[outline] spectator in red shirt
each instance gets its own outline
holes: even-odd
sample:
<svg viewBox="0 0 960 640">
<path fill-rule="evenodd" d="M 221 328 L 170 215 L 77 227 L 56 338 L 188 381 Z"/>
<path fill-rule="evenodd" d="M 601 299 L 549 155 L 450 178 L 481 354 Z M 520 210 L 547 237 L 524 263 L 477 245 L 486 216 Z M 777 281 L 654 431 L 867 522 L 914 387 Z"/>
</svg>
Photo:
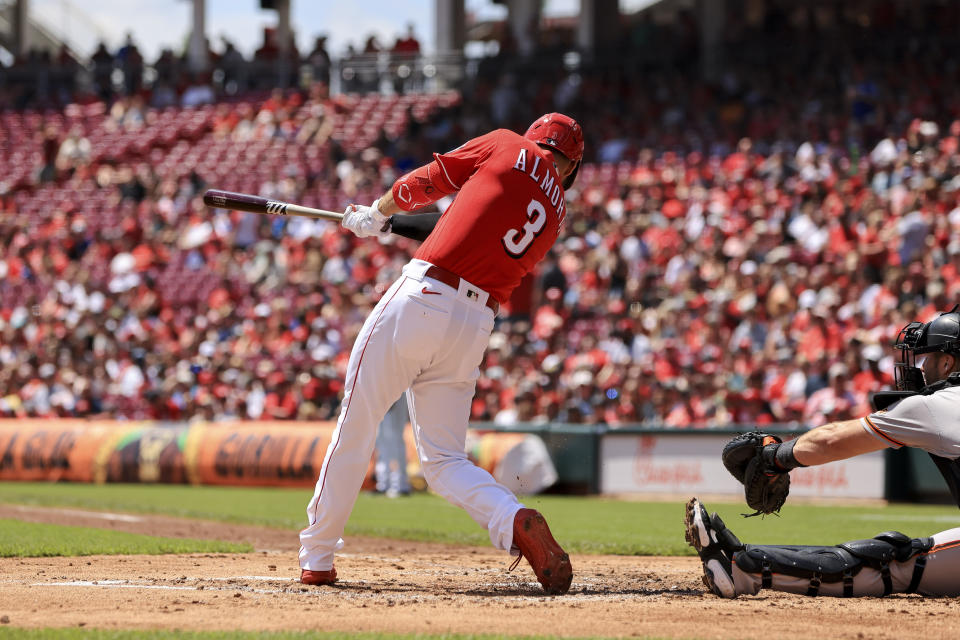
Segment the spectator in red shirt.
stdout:
<svg viewBox="0 0 960 640">
<path fill-rule="evenodd" d="M 408 23 L 406 35 L 397 38 L 392 51 L 393 54 L 399 56 L 414 56 L 420 53 L 420 44 L 415 35 L 415 29 L 413 23 Z"/>
</svg>

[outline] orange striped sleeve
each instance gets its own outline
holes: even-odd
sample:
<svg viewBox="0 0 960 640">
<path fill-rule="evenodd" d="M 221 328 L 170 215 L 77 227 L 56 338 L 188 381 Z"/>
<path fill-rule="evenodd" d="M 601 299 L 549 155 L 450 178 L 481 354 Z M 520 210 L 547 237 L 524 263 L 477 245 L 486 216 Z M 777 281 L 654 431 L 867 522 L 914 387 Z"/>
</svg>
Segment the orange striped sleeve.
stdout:
<svg viewBox="0 0 960 640">
<path fill-rule="evenodd" d="M 863 417 L 864 423 L 868 426 L 878 435 L 885 440 L 897 446 L 905 446 L 904 444 L 892 438 L 888 435 L 881 431 L 873 422 L 868 415 Z"/>
<path fill-rule="evenodd" d="M 956 540 L 942 543 L 931 548 L 928 553 L 933 553 L 953 548 L 960 547 L 960 540 Z"/>
</svg>

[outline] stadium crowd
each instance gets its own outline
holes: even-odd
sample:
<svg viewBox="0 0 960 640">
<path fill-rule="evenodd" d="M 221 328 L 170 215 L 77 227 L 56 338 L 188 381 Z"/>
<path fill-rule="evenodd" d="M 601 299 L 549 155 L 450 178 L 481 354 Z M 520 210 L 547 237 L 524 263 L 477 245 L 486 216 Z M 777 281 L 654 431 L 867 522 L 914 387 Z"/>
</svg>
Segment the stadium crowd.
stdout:
<svg viewBox="0 0 960 640">
<path fill-rule="evenodd" d="M 521 84 L 509 73 L 480 77 L 462 99 L 415 109 L 418 99 L 400 104 L 407 116 L 366 145 L 344 123 L 371 120 L 361 101 L 327 94 L 322 85 L 204 107 L 158 110 L 126 97 L 97 110 L 2 114 L 3 157 L 25 144 L 37 159 L 30 180 L 0 188 L 0 416 L 106 416 L 136 419 L 326 419 L 336 415 L 349 348 L 363 320 L 416 246 L 404 238 L 385 244 L 353 238 L 330 223 L 204 209 L 200 197 L 206 186 L 232 188 L 332 208 L 371 200 L 405 171 L 493 126 L 521 128 L 542 110 L 566 109 L 583 120 L 590 157 L 568 197 L 567 227 L 538 276 L 522 284 L 497 322 L 479 381 L 472 418 L 479 421 L 713 426 L 789 422 L 809 424 L 866 413 L 869 392 L 892 383 L 892 341 L 902 324 L 944 310 L 960 298 L 960 102 L 951 82 L 924 84 L 930 68 L 906 58 L 875 75 L 851 54 L 827 68 L 824 58 L 798 93 L 779 93 L 787 80 L 732 66 L 722 90 L 706 91 L 694 80 L 654 72 L 629 89 L 623 71 L 590 80 L 569 70 Z M 804 50 L 776 63 L 787 69 L 810 61 L 815 52 Z M 102 140 L 125 142 L 124 153 L 110 151 Z M 956 55 L 946 55 L 945 69 L 956 75 Z"/>
<path fill-rule="evenodd" d="M 378 67 L 382 66 L 392 73 L 390 84 L 397 91 L 418 87 L 423 79 L 414 73 L 420 53 L 420 44 L 413 25 L 409 24 L 393 43 L 381 44 L 375 35 L 367 36 L 362 46 L 349 45 L 341 56 L 333 58 L 328 50 L 327 35 L 315 36 L 311 50 L 299 51 L 294 37 L 289 41 L 287 51 L 282 51 L 276 27 L 264 27 L 262 44 L 247 57 L 224 35 L 216 50 L 207 39 L 207 68 L 201 71 L 194 68 L 185 49 L 179 54 L 165 47 L 153 61 L 146 60 L 130 32 L 123 43 L 113 51 L 102 40 L 91 55 L 85 59 L 63 44 L 55 54 L 45 48 L 33 47 L 21 56 L 11 58 L 9 66 L 0 61 L 0 108 L 61 108 L 68 104 L 100 101 L 107 102 L 135 96 L 154 107 L 211 103 L 218 96 L 230 96 L 314 82 L 329 84 L 336 63 L 342 76 L 339 80 L 348 91 L 377 91 L 380 85 Z M 403 79 L 396 76 L 403 65 Z"/>
</svg>

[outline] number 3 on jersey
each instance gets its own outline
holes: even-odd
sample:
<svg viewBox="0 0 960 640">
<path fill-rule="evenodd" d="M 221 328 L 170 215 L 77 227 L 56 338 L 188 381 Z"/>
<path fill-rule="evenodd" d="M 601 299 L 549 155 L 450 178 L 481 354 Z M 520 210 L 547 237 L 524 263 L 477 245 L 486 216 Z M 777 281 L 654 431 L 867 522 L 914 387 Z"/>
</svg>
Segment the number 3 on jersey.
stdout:
<svg viewBox="0 0 960 640">
<path fill-rule="evenodd" d="M 547 220 L 546 208 L 536 199 L 532 199 L 527 207 L 526 214 L 528 219 L 521 229 L 509 229 L 502 239 L 502 243 L 507 253 L 514 258 L 521 258 L 544 228 Z"/>
</svg>

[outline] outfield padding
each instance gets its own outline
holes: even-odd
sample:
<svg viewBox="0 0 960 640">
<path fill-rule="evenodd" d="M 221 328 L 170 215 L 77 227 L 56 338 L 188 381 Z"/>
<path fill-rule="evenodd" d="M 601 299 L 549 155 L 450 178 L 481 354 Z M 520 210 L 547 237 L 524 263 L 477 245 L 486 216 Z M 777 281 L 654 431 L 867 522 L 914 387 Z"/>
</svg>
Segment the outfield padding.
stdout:
<svg viewBox="0 0 960 640">
<path fill-rule="evenodd" d="M 249 423 L 176 423 L 57 420 L 17 420 L 0 422 L 0 480 L 174 483 L 258 486 L 310 486 L 316 481 L 335 424 L 328 422 L 298 423 L 267 422 Z"/>
</svg>

